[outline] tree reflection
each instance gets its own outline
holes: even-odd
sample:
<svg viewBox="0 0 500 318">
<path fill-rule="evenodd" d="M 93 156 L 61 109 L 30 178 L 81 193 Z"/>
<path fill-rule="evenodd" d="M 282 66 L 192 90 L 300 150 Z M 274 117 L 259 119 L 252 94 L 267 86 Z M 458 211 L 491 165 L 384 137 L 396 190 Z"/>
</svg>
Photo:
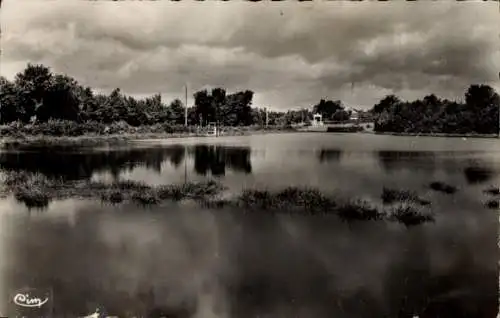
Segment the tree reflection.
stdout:
<svg viewBox="0 0 500 318">
<path fill-rule="evenodd" d="M 318 158 L 321 163 L 328 162 L 336 162 L 340 161 L 342 154 L 342 150 L 338 149 L 321 149 L 318 153 Z"/>
<path fill-rule="evenodd" d="M 226 167 L 238 172 L 242 172 L 248 174 L 252 172 L 251 160 L 250 156 L 251 152 L 250 148 L 242 147 L 229 147 L 205 145 L 198 145 L 189 150 L 194 156 L 194 168 L 197 173 L 201 175 L 205 175 L 209 172 L 215 176 L 220 176 L 225 175 Z"/>
<path fill-rule="evenodd" d="M 22 151 L 0 153 L 0 169 L 10 170 L 34 172 L 42 173 L 45 177 L 67 180 L 81 180 L 90 179 L 94 173 L 103 172 L 108 172 L 117 179 L 121 172 L 131 170 L 139 166 L 143 166 L 161 173 L 161 164 L 168 158 L 174 166 L 178 167 L 184 159 L 184 146 L 174 146 L 172 147 L 159 147 L 118 149 L 107 151 L 92 151 L 88 150 L 84 152 L 68 149 L 48 148 L 26 149 Z"/>
<path fill-rule="evenodd" d="M 477 184 L 484 183 L 492 179 L 496 173 L 491 169 L 489 167 L 478 165 L 477 164 L 472 166 L 467 167 L 463 170 L 466 179 L 469 184 Z"/>
<path fill-rule="evenodd" d="M 381 168 L 388 172 L 401 169 L 416 168 L 424 168 L 432 171 L 436 169 L 436 162 L 435 153 L 430 151 L 423 152 L 411 151 L 378 151 L 377 156 Z"/>
</svg>

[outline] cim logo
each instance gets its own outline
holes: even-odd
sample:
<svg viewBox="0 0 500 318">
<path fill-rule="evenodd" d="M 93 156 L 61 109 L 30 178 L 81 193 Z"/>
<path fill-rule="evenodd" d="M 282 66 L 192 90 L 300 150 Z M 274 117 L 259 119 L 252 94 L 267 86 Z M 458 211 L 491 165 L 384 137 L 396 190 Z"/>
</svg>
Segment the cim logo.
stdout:
<svg viewBox="0 0 500 318">
<path fill-rule="evenodd" d="M 35 315 L 38 317 L 44 316 L 48 316 L 52 310 L 52 293 L 50 289 L 30 288 L 23 288 L 13 293 L 11 300 L 12 300 L 13 307 L 12 309 L 17 313 L 15 316 L 19 314 L 23 313 L 23 316 L 30 317 L 28 316 Z"/>
<path fill-rule="evenodd" d="M 44 304 L 46 304 L 50 298 L 46 297 L 44 299 L 34 296 L 32 296 L 28 293 L 19 293 L 14 296 L 13 301 L 16 305 L 23 307 L 28 307 L 32 308 L 35 307 L 41 308 Z"/>
</svg>

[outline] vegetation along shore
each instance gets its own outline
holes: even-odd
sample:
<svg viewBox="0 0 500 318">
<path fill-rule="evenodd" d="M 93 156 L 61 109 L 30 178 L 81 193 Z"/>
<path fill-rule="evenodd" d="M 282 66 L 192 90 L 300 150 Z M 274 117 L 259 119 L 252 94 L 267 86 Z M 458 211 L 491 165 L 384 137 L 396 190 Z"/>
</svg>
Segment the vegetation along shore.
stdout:
<svg viewBox="0 0 500 318">
<path fill-rule="evenodd" d="M 499 95 L 489 85 L 472 85 L 466 90 L 464 101 L 454 101 L 439 98 L 433 94 L 426 96 L 421 100 L 405 101 L 394 95 L 387 96 L 371 108 L 365 110 L 346 107 L 340 100 L 321 99 L 318 104 L 306 106 L 299 110 L 273 111 L 266 108 L 253 106 L 254 91 L 247 90 L 231 93 L 222 88 L 197 91 L 192 95 L 193 105 L 186 107 L 186 102 L 176 99 L 166 105 L 159 94 L 140 99 L 123 94 L 118 87 L 108 94 L 96 92 L 92 89 L 79 84 L 75 79 L 67 75 L 55 74 L 46 66 L 28 64 L 24 71 L 17 74 L 13 81 L 0 76 L 0 136 L 3 142 L 31 143 L 36 141 L 47 144 L 72 143 L 92 144 L 92 142 L 73 138 L 78 136 L 98 137 L 96 143 L 108 142 L 112 143 L 132 139 L 167 138 L 187 136 L 204 136 L 207 125 L 214 124 L 221 128 L 226 135 L 272 132 L 294 131 L 294 127 L 309 125 L 314 114 L 321 114 L 325 122 L 373 122 L 373 132 L 378 133 L 404 135 L 422 135 L 460 137 L 486 137 L 499 136 Z M 361 132 L 361 129 L 348 129 L 348 132 Z M 346 131 L 332 128 L 331 132 Z"/>
</svg>

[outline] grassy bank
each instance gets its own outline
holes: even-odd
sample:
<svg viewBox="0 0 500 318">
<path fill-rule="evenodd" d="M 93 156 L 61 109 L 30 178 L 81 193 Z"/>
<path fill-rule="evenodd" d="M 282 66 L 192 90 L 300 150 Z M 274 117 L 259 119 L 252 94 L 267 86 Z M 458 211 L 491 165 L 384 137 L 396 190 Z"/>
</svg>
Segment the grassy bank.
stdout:
<svg viewBox="0 0 500 318">
<path fill-rule="evenodd" d="M 173 126 L 168 124 L 160 124 L 149 126 L 143 126 L 135 127 L 122 122 L 108 125 L 94 122 L 78 123 L 66 121 L 50 121 L 46 123 L 27 125 L 16 123 L 9 125 L 0 126 L 0 147 L 5 148 L 14 148 L 20 145 L 56 146 L 80 146 L 89 147 L 107 145 L 119 145 L 131 140 L 148 139 L 158 139 L 205 136 L 204 132 L 196 127 Z M 263 127 L 259 126 L 245 126 L 241 127 L 223 127 L 223 136 L 234 136 L 265 133 L 291 132 L 295 131 L 294 128 L 278 126 Z"/>
<path fill-rule="evenodd" d="M 67 181 L 48 179 L 42 174 L 22 172 L 4 172 L 1 193 L 4 196 L 12 195 L 30 208 L 42 208 L 48 206 L 49 202 L 56 199 L 77 198 L 96 199 L 115 204 L 126 202 L 135 202 L 140 205 L 155 205 L 167 201 L 194 200 L 204 207 L 215 208 L 232 207 L 247 213 L 257 213 L 266 215 L 278 213 L 318 215 L 335 215 L 345 221 L 374 220 L 396 221 L 411 226 L 434 220 L 434 216 L 429 207 L 432 203 L 422 199 L 416 194 L 403 190 L 383 189 L 381 194 L 382 204 L 354 198 L 350 199 L 342 199 L 332 195 L 328 195 L 316 189 L 308 188 L 289 187 L 278 191 L 248 189 L 227 199 L 221 199 L 225 189 L 221 184 L 214 181 L 153 186 L 138 182 L 126 181 L 111 183 L 92 182 L 87 180 L 79 181 Z"/>
</svg>

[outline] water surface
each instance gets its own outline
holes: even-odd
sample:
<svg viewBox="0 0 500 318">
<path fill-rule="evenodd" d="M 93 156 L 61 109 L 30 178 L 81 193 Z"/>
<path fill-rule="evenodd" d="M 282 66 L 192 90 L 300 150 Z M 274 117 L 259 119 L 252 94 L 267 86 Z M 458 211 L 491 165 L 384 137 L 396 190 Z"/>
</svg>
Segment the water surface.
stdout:
<svg viewBox="0 0 500 318">
<path fill-rule="evenodd" d="M 277 189 L 292 185 L 311 186 L 343 196 L 378 200 L 383 186 L 412 189 L 431 200 L 436 222 L 408 229 L 399 224 L 376 222 L 344 223 L 333 217 L 244 215 L 230 210 L 213 211 L 188 204 L 170 204 L 145 209 L 132 204 L 113 206 L 91 201 L 69 200 L 52 202 L 46 211 L 30 211 L 10 197 L 0 202 L 3 287 L 0 311 L 9 309 L 9 293 L 23 286 L 52 288 L 54 313 L 58 317 L 73 317 L 90 313 L 98 306 L 115 315 L 155 316 L 154 309 L 184 311 L 194 317 L 410 317 L 492 317 L 496 316 L 498 283 L 497 212 L 483 207 L 488 198 L 481 190 L 491 185 L 500 183 L 500 141 L 493 139 L 476 139 L 379 136 L 355 134 L 284 134 L 239 137 L 142 141 L 120 149 L 26 149 L 0 153 L 0 169 L 37 171 L 51 178 L 105 180 L 129 179 L 158 184 L 217 178 L 235 193 L 249 187 Z M 459 187 L 459 193 L 452 195 L 431 192 L 426 185 L 437 179 Z"/>
</svg>

